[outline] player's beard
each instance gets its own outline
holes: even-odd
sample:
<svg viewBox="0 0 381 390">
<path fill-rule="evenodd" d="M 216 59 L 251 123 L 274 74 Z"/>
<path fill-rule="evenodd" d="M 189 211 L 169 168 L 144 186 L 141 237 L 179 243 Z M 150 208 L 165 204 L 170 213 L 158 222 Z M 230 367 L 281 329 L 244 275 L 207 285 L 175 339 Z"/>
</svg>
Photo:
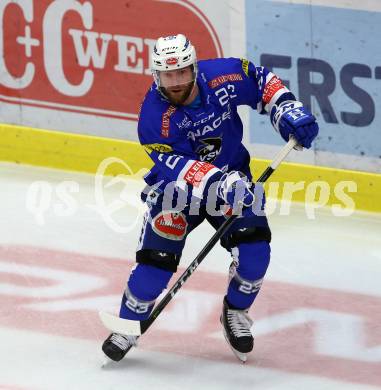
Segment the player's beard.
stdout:
<svg viewBox="0 0 381 390">
<path fill-rule="evenodd" d="M 192 92 L 193 87 L 195 82 L 191 81 L 192 82 L 179 86 L 167 88 L 163 88 L 163 91 L 165 95 L 172 105 L 182 105 L 189 97 Z"/>
</svg>

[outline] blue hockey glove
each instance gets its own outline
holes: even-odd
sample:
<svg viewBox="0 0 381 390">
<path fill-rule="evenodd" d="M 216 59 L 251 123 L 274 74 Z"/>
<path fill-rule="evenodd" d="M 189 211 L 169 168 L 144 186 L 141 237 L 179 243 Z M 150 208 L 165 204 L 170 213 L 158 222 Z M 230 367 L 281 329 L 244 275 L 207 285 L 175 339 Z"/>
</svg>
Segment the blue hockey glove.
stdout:
<svg viewBox="0 0 381 390">
<path fill-rule="evenodd" d="M 246 177 L 241 173 L 237 171 L 235 171 L 228 173 L 224 174 L 220 180 L 219 184 L 217 188 L 217 195 L 227 203 L 234 211 L 243 207 L 248 207 L 252 205 L 255 200 L 255 196 L 251 188 L 252 183 L 248 181 Z"/>
<path fill-rule="evenodd" d="M 312 142 L 318 133 L 319 129 L 316 119 L 308 109 L 304 107 L 302 103 L 298 101 L 287 101 L 282 103 L 278 106 L 274 106 L 270 114 L 271 121 L 274 127 L 281 135 L 283 139 L 288 142 L 291 134 L 298 140 L 298 144 L 306 148 L 310 148 Z"/>
</svg>

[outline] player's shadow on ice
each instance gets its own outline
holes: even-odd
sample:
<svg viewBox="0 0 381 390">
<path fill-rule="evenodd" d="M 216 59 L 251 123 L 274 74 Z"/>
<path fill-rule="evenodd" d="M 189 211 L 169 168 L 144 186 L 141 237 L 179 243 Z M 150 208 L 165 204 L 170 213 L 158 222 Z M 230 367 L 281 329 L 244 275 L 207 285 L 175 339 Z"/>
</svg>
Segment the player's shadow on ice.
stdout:
<svg viewBox="0 0 381 390">
<path fill-rule="evenodd" d="M 104 371 L 111 371 L 124 370 L 134 368 L 134 370 L 140 367 L 144 367 L 144 364 L 145 366 L 147 362 L 145 362 L 143 358 L 139 359 L 140 358 L 133 358 L 129 357 L 117 362 L 111 361 L 107 362 L 107 364 L 102 366 L 102 362 L 100 362 L 100 366 L 103 372 Z"/>
<path fill-rule="evenodd" d="M 135 373 L 140 369 L 144 372 L 148 367 L 151 372 L 157 371 L 159 373 L 164 371 L 161 370 L 168 368 L 168 362 L 164 359 L 155 359 L 151 360 L 146 357 L 127 356 L 119 362 L 109 361 L 108 360 L 107 364 L 102 366 L 102 361 L 99 362 L 100 369 L 103 371 L 112 371 L 129 370 L 133 369 Z"/>
</svg>

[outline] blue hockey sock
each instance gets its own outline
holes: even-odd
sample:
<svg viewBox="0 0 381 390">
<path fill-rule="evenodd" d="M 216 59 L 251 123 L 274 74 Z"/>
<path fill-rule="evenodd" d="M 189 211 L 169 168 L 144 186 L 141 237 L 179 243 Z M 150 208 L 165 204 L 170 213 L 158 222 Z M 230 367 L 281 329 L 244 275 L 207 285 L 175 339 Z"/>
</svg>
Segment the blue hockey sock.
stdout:
<svg viewBox="0 0 381 390">
<path fill-rule="evenodd" d="M 140 321 L 148 318 L 154 305 L 156 299 L 166 287 L 173 273 L 150 265 L 142 264 L 138 264 L 131 274 L 125 291 L 122 297 L 122 299 L 119 316 L 123 318 Z"/>
<path fill-rule="evenodd" d="M 246 309 L 250 307 L 254 301 L 262 284 L 263 279 L 268 267 L 270 259 L 270 246 L 268 242 L 264 241 L 259 241 L 257 242 L 240 244 L 235 248 L 233 248 L 233 253 L 235 260 L 231 268 L 231 279 L 229 283 L 227 295 L 226 297 L 229 304 L 238 309 Z M 236 264 L 238 261 L 238 267 Z"/>
</svg>

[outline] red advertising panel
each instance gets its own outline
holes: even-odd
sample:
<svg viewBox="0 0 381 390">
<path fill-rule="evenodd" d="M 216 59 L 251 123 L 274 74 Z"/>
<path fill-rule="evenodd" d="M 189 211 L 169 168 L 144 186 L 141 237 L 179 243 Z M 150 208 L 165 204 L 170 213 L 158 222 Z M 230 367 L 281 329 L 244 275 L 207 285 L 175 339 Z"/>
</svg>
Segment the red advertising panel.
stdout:
<svg viewBox="0 0 381 390">
<path fill-rule="evenodd" d="M 102 0 L 85 1 L 81 0 L 54 1 L 49 0 L 0 0 L 0 100 L 10 103 L 58 109 L 60 110 L 127 119 L 137 119 L 139 105 L 147 89 L 152 82 L 149 55 L 156 39 L 160 36 L 172 35 L 180 32 L 186 34 L 197 48 L 198 59 L 222 56 L 221 45 L 213 27 L 205 15 L 190 2 L 174 0 L 113 0 L 109 2 Z"/>
</svg>

